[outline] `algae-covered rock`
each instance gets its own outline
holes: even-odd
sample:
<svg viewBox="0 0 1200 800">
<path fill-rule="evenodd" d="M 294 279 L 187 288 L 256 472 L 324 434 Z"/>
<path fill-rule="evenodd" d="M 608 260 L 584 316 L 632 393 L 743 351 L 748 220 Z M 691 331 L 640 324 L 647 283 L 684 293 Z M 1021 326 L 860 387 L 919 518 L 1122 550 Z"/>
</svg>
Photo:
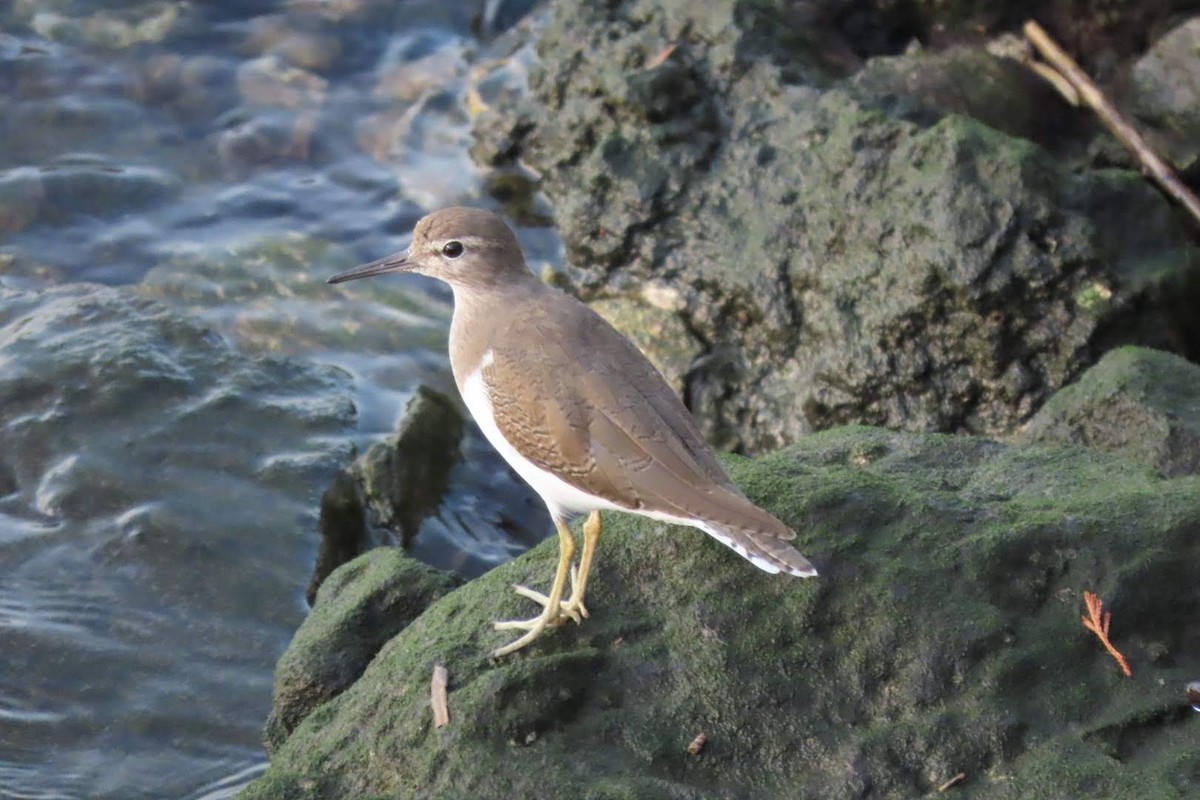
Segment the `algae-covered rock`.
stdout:
<svg viewBox="0 0 1200 800">
<path fill-rule="evenodd" d="M 1000 434 L 1013 431 L 1114 341 L 1183 350 L 1198 346 L 1188 327 L 1196 289 L 1185 282 L 1200 256 L 1166 200 L 1133 171 L 1077 169 L 1029 141 L 999 132 L 940 101 L 916 121 L 880 112 L 878 98 L 859 99 L 863 90 L 829 85 L 793 38 L 801 35 L 778 4 L 730 1 L 703 6 L 671 0 L 646 0 L 616 5 L 562 0 L 541 32 L 527 101 L 495 106 L 478 117 L 476 157 L 502 167 L 518 162 L 533 169 L 553 206 L 579 295 L 591 300 L 650 282 L 666 283 L 682 297 L 680 317 L 700 352 L 688 373 L 687 397 L 711 440 L 729 448 L 763 451 L 830 426 L 856 421 L 908 429 Z M 964 83 L 959 109 L 991 120 L 988 81 L 1004 79 L 998 96 L 1013 95 L 1011 66 L 960 54 L 931 59 L 947 77 L 931 87 L 940 98 Z"/>
<path fill-rule="evenodd" d="M 961 772 L 955 791 L 974 798 L 1082 797 L 1184 797 L 1200 789 L 1194 762 L 1200 727 L 1182 692 L 1199 667 L 1200 635 L 1192 623 L 1200 609 L 1192 567 L 1200 556 L 1200 478 L 1163 479 L 1144 466 L 1086 449 L 1010 446 L 977 439 L 847 428 L 826 432 L 756 461 L 733 460 L 731 474 L 751 497 L 798 530 L 797 544 L 821 569 L 821 578 L 805 581 L 763 574 L 700 532 L 609 514 L 587 600 L 592 619 L 552 631 L 528 649 L 495 663 L 486 654 L 512 634 L 492 631 L 491 620 L 527 616 L 535 609 L 509 589 L 510 582 L 544 584 L 554 567 L 555 545 L 550 542 L 439 599 L 383 646 L 354 685 L 311 712 L 273 754 L 271 766 L 242 798 L 444 797 L 499 798 L 860 798 L 925 796 Z M 1080 621 L 1082 591 L 1098 592 L 1112 613 L 1111 638 L 1133 665 L 1128 679 Z M 326 619 L 352 615 L 362 589 L 384 578 L 335 573 Z M 431 674 L 439 663 L 448 669 L 450 725 L 435 729 L 429 707 Z M 686 752 L 698 732 L 708 739 L 699 755 Z M 344 570 L 380 567 L 367 557 Z M 400 576 L 412 567 L 397 560 L 391 567 Z"/>
<path fill-rule="evenodd" d="M 313 709 L 344 691 L 359 678 L 381 646 L 420 615 L 430 603 L 453 589 L 462 580 L 419 563 L 397 548 L 376 548 L 338 571 L 322 585 L 314 607 L 276 667 L 273 709 L 267 723 L 266 744 L 269 752 L 278 747 Z"/>
<path fill-rule="evenodd" d="M 1128 346 L 1110 352 L 1072 384 L 1054 395 L 1021 433 L 1025 441 L 1070 443 L 1115 453 L 1152 466 L 1169 476 L 1200 473 L 1200 367 L 1173 354 Z"/>
</svg>

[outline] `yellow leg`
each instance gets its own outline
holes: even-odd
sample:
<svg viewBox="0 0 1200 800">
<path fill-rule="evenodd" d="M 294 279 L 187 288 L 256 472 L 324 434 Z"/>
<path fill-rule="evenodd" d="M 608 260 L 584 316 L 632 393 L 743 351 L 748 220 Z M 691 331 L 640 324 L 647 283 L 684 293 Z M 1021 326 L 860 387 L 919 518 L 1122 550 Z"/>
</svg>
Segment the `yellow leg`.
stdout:
<svg viewBox="0 0 1200 800">
<path fill-rule="evenodd" d="M 583 525 L 584 540 L 578 575 L 572 572 L 572 593 L 570 599 L 563 604 L 562 613 L 573 618 L 578 622 L 580 616 L 586 619 L 589 615 L 584 603 L 587 582 L 592 562 L 602 530 L 601 518 L 599 510 L 593 510 Z"/>
<path fill-rule="evenodd" d="M 593 511 L 583 525 L 584 543 L 579 570 L 572 564 L 569 575 L 571 590 L 571 599 L 560 602 L 560 610 L 558 618 L 549 620 L 549 625 L 560 624 L 569 618 L 578 624 L 590 615 L 584 604 L 586 585 L 592 562 L 601 532 L 601 521 L 599 511 Z M 545 607 L 550 607 L 550 598 L 546 595 L 523 586 L 514 586 L 515 592 L 534 601 Z M 496 624 L 505 628 L 531 628 L 534 620 L 500 623 Z"/>
<path fill-rule="evenodd" d="M 515 592 L 520 595 L 533 600 L 544 607 L 549 607 L 550 600 L 548 596 L 540 592 L 521 585 L 512 585 Z M 561 601 L 559 618 L 550 621 L 549 625 L 557 625 L 569 618 L 579 624 L 586 615 L 586 608 L 582 617 L 577 609 L 568 610 L 566 601 Z M 577 577 L 577 568 L 572 564 L 569 574 L 569 582 L 574 596 Z M 504 628 L 526 628 L 530 627 L 529 623 L 522 621 L 505 623 Z"/>
<path fill-rule="evenodd" d="M 537 639 L 543 632 L 546 626 L 562 616 L 562 599 L 575 549 L 575 541 L 571 532 L 562 520 L 556 518 L 555 523 L 559 536 L 560 551 L 559 560 L 553 584 L 543 611 L 539 616 L 529 620 L 515 621 L 503 621 L 495 623 L 495 629 L 500 630 L 519 628 L 528 628 L 527 632 L 511 643 L 492 652 L 492 657 L 498 658 L 522 648 Z M 516 587 L 519 591 L 525 587 Z"/>
</svg>

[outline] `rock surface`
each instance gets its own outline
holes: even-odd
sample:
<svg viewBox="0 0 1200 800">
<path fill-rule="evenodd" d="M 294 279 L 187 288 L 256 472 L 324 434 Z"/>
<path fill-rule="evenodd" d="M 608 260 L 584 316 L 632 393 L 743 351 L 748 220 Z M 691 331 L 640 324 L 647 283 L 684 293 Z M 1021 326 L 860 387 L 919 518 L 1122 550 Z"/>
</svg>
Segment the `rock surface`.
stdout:
<svg viewBox="0 0 1200 800">
<path fill-rule="evenodd" d="M 1200 366 L 1172 354 L 1141 348 L 1125 347 L 1110 352 L 1072 384 L 1052 397 L 1021 434 L 1022 441 L 1071 443 L 1121 455 L 1154 467 L 1169 477 L 1200 473 Z"/>
<path fill-rule="evenodd" d="M 1182 23 L 1153 45 L 1144 57 L 1138 60 L 1131 72 L 1131 99 L 1138 117 L 1155 127 L 1159 143 L 1178 171 L 1195 170 L 1200 156 L 1200 15 Z"/>
<path fill-rule="evenodd" d="M 696 11 L 694 4 L 649 0 L 615 6 L 563 0 L 542 30 L 527 102 L 494 107 L 476 119 L 476 157 L 506 169 L 519 160 L 541 176 L 541 187 L 552 202 L 579 293 L 586 298 L 617 296 L 651 282 L 665 284 L 681 297 L 680 318 L 701 351 L 687 372 L 685 397 L 711 439 L 730 449 L 765 450 L 839 423 L 862 422 L 911 429 L 1001 434 L 1013 430 L 1112 343 L 1130 342 L 1187 351 L 1186 317 L 1172 306 L 1200 258 L 1166 201 L 1134 172 L 1073 168 L 1038 146 L 952 112 L 897 119 L 872 107 L 860 87 L 835 85 L 799 44 L 805 28 L 774 5 L 730 0 Z M 988 106 L 986 86 L 962 110 Z M 670 353 L 687 352 L 672 334 L 663 344 Z"/>
<path fill-rule="evenodd" d="M 999 131 L 1052 146 L 1063 140 L 1063 128 L 1072 124 L 1071 111 L 1058 98 L 1049 84 L 1015 59 L 998 56 L 977 47 L 956 46 L 946 50 L 872 58 L 846 83 L 868 107 L 876 107 L 892 116 L 928 125 L 951 113 L 969 116 Z"/>
<path fill-rule="evenodd" d="M 442 504 L 450 486 L 451 470 L 460 461 L 465 422 L 461 409 L 445 395 L 422 384 L 408 402 L 394 434 L 371 446 L 365 454 L 336 478 L 322 498 L 320 521 L 321 544 L 307 596 L 311 604 L 328 573 L 374 546 L 391 543 L 408 548 L 419 533 L 422 522 Z M 371 536 L 371 531 L 384 531 L 384 538 Z"/>
<path fill-rule="evenodd" d="M 300 723 L 285 741 L 272 729 L 273 763 L 243 799 L 364 797 L 583 798 L 850 798 L 923 796 L 961 771 L 959 788 L 976 798 L 1081 797 L 1182 797 L 1200 789 L 1194 762 L 1200 730 L 1183 694 L 1200 658 L 1200 634 L 1191 622 L 1200 610 L 1192 566 L 1200 556 L 1200 479 L 1163 479 L 1144 466 L 1086 449 L 1008 446 L 979 439 L 844 428 L 808 437 L 803 443 L 757 460 L 731 462 L 732 474 L 749 495 L 799 531 L 798 546 L 823 569 L 820 579 L 801 581 L 765 575 L 698 532 L 610 514 L 588 598 L 592 619 L 551 632 L 528 650 L 494 664 L 486 654 L 507 636 L 491 630 L 492 619 L 526 616 L 534 609 L 509 589 L 510 582 L 544 583 L 556 558 L 552 542 L 442 597 L 379 649 L 356 683 L 325 703 L 283 698 L 273 717 Z M 375 597 L 390 593 L 409 611 L 446 587 L 398 554 L 374 550 L 333 575 L 285 659 L 295 673 L 315 673 L 354 645 L 331 619 L 366 619 Z M 1112 639 L 1132 663 L 1134 678 L 1125 678 L 1097 640 L 1079 624 L 1084 590 L 1098 593 L 1113 612 Z M 429 706 L 431 673 L 439 663 L 449 670 L 450 725 L 434 729 Z M 698 756 L 685 749 L 703 731 L 708 743 Z"/>
<path fill-rule="evenodd" d="M 451 591 L 462 580 L 450 574 L 422 565 L 397 548 L 380 548 L 336 573 L 323 587 L 323 594 L 340 600 L 318 602 L 276 667 L 273 710 L 266 727 L 266 748 L 272 753 L 315 708 L 346 690 L 358 679 L 381 647 L 418 617 L 430 603 Z"/>
</svg>

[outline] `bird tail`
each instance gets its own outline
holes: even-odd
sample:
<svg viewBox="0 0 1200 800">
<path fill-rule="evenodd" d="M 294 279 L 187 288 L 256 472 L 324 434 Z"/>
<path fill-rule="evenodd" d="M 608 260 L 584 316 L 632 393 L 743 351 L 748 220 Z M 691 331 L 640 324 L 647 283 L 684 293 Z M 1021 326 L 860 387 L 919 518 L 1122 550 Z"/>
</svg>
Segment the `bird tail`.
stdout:
<svg viewBox="0 0 1200 800">
<path fill-rule="evenodd" d="M 747 499 L 739 492 L 720 492 L 709 496 L 711 504 L 707 509 L 708 513 L 699 516 L 693 524 L 730 548 L 759 568 L 769 573 L 776 574 L 781 572 L 800 577 L 814 577 L 818 573 L 810 561 L 787 542 L 795 538 L 795 533 L 785 524 Z"/>
<path fill-rule="evenodd" d="M 819 574 L 811 562 L 786 541 L 794 537 L 794 533 L 777 521 L 778 526 L 787 532 L 785 537 L 773 527 L 769 530 L 753 529 L 735 525 L 705 521 L 697 526 L 759 568 L 771 574 L 785 573 L 800 577 L 813 577 Z"/>
</svg>

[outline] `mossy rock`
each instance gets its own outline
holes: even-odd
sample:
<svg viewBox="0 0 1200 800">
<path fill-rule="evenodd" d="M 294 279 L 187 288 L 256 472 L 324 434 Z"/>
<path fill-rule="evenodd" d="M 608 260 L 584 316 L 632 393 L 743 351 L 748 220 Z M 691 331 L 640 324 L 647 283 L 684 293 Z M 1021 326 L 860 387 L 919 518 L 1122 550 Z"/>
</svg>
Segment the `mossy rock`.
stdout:
<svg viewBox="0 0 1200 800">
<path fill-rule="evenodd" d="M 1023 441 L 1070 443 L 1119 454 L 1154 467 L 1169 476 L 1200 473 L 1200 367 L 1174 354 L 1136 347 L 1124 347 L 1109 352 L 1074 383 L 1055 393 L 1020 435 Z"/>
<path fill-rule="evenodd" d="M 529 71 L 528 94 L 518 102 L 498 103 L 475 119 L 476 157 L 496 169 L 529 169 L 554 210 L 575 292 L 587 300 L 626 294 L 630 288 L 658 282 L 680 298 L 678 322 L 702 348 L 684 370 L 688 403 L 709 442 L 736 452 L 765 452 L 838 424 L 867 423 L 897 429 L 1009 436 L 1113 344 L 1135 344 L 1186 353 L 1200 350 L 1193 310 L 1200 301 L 1200 250 L 1182 217 L 1139 173 L 1074 163 L 1067 155 L 1083 150 L 1069 111 L 1023 70 L 1022 66 L 971 48 L 876 60 L 850 81 L 832 82 L 819 66 L 809 4 L 730 0 L 702 5 L 678 0 L 640 0 L 619 4 L 558 0 L 538 31 L 539 64 Z M 981 3 L 922 3 L 920 17 L 965 26 Z"/>
<path fill-rule="evenodd" d="M 812 581 L 766 575 L 697 531 L 609 514 L 588 599 L 592 619 L 552 631 L 526 650 L 494 663 L 487 654 L 511 635 L 492 631 L 492 619 L 528 616 L 534 609 L 510 590 L 510 583 L 545 584 L 556 558 L 552 541 L 440 598 L 382 647 L 353 686 L 315 709 L 276 750 L 269 770 L 242 798 L 443 797 L 500 798 L 850 798 L 923 796 L 961 772 L 956 797 L 1192 797 L 1200 788 L 1200 721 L 1185 703 L 1183 687 L 1197 675 L 1200 599 L 1191 567 L 1200 555 L 1200 478 L 1164 479 L 1143 465 L 1085 449 L 1010 446 L 978 439 L 844 427 L 755 461 L 731 460 L 731 473 L 749 495 L 798 530 L 797 544 L 823 571 Z M 1126 679 L 1098 641 L 1079 624 L 1084 590 L 1097 592 L 1112 611 L 1112 638 L 1134 667 Z M 450 725 L 435 729 L 429 707 L 431 674 L 438 663 L 450 671 Z M 686 750 L 701 731 L 708 743 L 697 756 Z M 352 582 L 332 601 L 353 603 Z"/>
</svg>

